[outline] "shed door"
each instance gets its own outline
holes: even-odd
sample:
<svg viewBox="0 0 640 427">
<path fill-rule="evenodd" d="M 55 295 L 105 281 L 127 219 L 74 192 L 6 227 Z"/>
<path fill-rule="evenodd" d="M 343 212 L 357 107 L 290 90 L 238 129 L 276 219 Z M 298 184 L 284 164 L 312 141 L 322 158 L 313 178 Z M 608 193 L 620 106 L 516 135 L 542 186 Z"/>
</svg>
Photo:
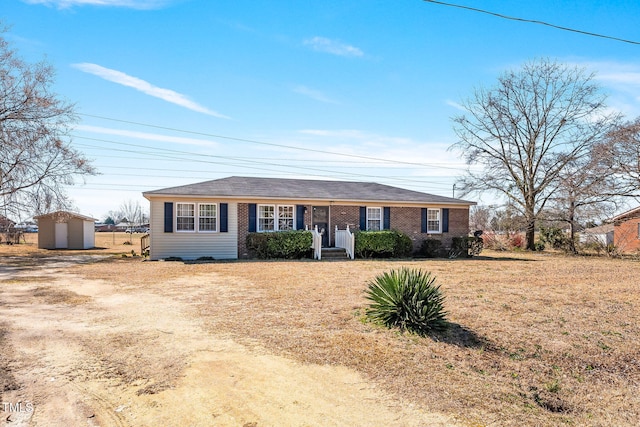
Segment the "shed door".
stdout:
<svg viewBox="0 0 640 427">
<path fill-rule="evenodd" d="M 68 248 L 68 223 L 55 223 L 55 247 L 59 249 L 64 249 Z"/>
</svg>

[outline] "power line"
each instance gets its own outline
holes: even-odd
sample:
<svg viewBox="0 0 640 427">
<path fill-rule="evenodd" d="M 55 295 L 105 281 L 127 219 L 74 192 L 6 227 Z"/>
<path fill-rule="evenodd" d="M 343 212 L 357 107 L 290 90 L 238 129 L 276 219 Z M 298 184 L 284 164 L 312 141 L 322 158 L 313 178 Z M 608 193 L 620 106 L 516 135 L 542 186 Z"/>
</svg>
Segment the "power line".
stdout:
<svg viewBox="0 0 640 427">
<path fill-rule="evenodd" d="M 188 161 L 209 164 L 217 164 L 225 166 L 234 166 L 269 172 L 296 174 L 300 174 L 299 170 L 305 170 L 340 176 L 344 179 L 348 177 L 370 178 L 381 179 L 391 179 L 396 181 L 423 184 L 434 184 L 439 185 L 442 183 L 438 183 L 401 177 L 382 177 L 378 175 L 365 174 L 352 172 L 343 172 L 317 168 L 277 164 L 252 160 L 241 160 L 250 164 L 234 164 L 226 162 L 200 159 L 192 159 L 161 154 L 144 152 L 114 148 L 109 151 L 114 151 L 138 154 L 145 154 L 170 160 Z M 155 148 L 157 150 L 191 156 L 222 158 L 228 160 L 234 160 L 233 156 L 226 158 L 220 156 L 192 153 L 175 150 Z M 77 138 L 86 139 L 103 142 L 110 142 L 115 144 L 145 148 L 154 148 L 134 144 L 120 143 L 111 141 L 75 136 Z M 263 167 L 257 167 L 256 164 L 272 167 L 290 168 L 295 168 L 297 172 L 289 172 Z M 87 144 L 75 144 L 79 146 L 91 148 L 103 149 L 105 148 Z M 306 172 L 303 175 L 315 177 L 326 177 L 326 175 L 315 174 Z"/>
<path fill-rule="evenodd" d="M 473 7 L 455 4 L 434 0 L 424 0 L 422 1 L 463 9 L 486 14 L 504 19 L 548 26 L 553 28 L 585 35 L 608 39 L 636 45 L 640 45 L 640 42 L 606 35 L 580 30 L 553 24 L 542 21 L 510 16 Z"/>
<path fill-rule="evenodd" d="M 83 113 L 77 113 L 82 116 L 117 122 L 146 127 L 165 130 L 182 133 L 236 141 L 288 149 L 315 153 L 326 154 L 351 158 L 355 158 L 387 163 L 446 169 L 459 170 L 458 168 L 442 166 L 435 164 L 412 162 L 398 160 L 394 160 L 353 154 L 349 154 L 337 152 L 293 146 L 289 145 L 272 143 L 250 139 L 227 136 L 194 131 L 187 130 L 138 122 L 124 120 Z"/>
</svg>

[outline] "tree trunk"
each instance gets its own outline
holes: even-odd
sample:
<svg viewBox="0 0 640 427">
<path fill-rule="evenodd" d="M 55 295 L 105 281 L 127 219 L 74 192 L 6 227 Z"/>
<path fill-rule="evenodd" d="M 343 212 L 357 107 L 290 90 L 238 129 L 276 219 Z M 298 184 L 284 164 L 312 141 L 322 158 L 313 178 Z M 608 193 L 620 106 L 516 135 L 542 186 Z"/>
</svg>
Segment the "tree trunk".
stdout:
<svg viewBox="0 0 640 427">
<path fill-rule="evenodd" d="M 533 218 L 534 219 L 529 219 L 527 222 L 526 235 L 526 249 L 529 250 L 534 251 L 536 250 L 535 245 L 535 219 Z"/>
<path fill-rule="evenodd" d="M 526 249 L 528 250 L 535 251 L 535 227 L 536 217 L 534 212 L 535 210 L 535 202 L 531 196 L 527 198 L 525 207 L 526 233 L 525 235 L 526 239 Z"/>
<path fill-rule="evenodd" d="M 572 202 L 569 207 L 569 213 L 568 211 L 569 217 L 569 228 L 570 232 L 569 241 L 567 247 L 570 252 L 577 255 L 577 251 L 575 245 L 575 204 Z"/>
</svg>

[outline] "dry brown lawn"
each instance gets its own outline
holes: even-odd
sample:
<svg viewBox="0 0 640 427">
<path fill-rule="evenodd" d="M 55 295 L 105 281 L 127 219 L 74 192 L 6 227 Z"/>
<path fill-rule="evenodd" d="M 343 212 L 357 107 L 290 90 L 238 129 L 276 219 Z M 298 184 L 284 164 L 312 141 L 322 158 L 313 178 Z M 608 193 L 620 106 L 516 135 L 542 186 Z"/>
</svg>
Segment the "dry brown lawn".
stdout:
<svg viewBox="0 0 640 427">
<path fill-rule="evenodd" d="M 636 261 L 591 257 L 569 257 L 558 254 L 484 252 L 481 257 L 469 260 L 342 261 L 327 262 L 302 261 L 182 263 L 178 262 L 144 262 L 139 258 L 113 256 L 105 261 L 74 266 L 69 270 L 82 277 L 186 302 L 210 333 L 228 337 L 241 344 L 307 364 L 340 365 L 357 370 L 397 400 L 424 410 L 447 414 L 462 425 L 478 426 L 639 425 L 640 419 L 640 264 Z M 367 322 L 364 312 L 367 304 L 364 293 L 368 282 L 381 272 L 405 266 L 432 271 L 445 294 L 450 331 L 424 338 L 387 329 Z M 162 361 L 154 369 L 172 372 L 155 372 L 159 393 L 179 378 L 175 361 Z M 70 295 L 42 286 L 34 291 L 47 302 L 68 298 L 71 304 L 83 304 L 82 295 Z M 13 256 L 25 252 L 36 259 L 51 254 L 22 244 L 22 249 L 0 247 L 0 255 Z M 102 243 L 103 253 L 140 252 L 134 236 L 134 246 Z M 126 338 L 111 336 L 110 340 L 93 343 L 94 348 L 132 345 Z M 121 366 L 137 362 L 120 357 L 113 365 L 127 372 L 142 372 L 132 382 L 150 373 Z M 16 378 L 5 376 L 4 388 L 15 386 Z M 11 358 L 15 349 L 9 349 L 0 357 Z M 132 336 L 131 341 L 144 340 L 145 336 Z"/>
</svg>

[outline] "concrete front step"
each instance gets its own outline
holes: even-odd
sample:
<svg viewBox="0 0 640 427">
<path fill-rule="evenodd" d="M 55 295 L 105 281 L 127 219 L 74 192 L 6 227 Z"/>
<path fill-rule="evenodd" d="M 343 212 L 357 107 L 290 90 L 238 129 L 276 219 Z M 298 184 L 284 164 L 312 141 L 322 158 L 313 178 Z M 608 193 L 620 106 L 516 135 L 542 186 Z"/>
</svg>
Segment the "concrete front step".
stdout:
<svg viewBox="0 0 640 427">
<path fill-rule="evenodd" d="M 342 248 L 322 248 L 321 260 L 322 259 L 349 259 L 347 256 L 346 250 Z"/>
</svg>

